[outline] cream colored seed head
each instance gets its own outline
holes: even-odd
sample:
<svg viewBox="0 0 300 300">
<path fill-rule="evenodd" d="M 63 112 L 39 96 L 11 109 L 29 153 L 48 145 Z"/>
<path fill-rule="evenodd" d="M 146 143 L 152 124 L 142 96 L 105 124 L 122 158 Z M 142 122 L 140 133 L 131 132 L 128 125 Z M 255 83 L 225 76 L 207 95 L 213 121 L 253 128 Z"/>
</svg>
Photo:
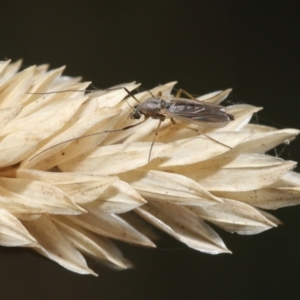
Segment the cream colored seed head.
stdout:
<svg viewBox="0 0 300 300">
<path fill-rule="evenodd" d="M 178 121 L 175 126 L 168 120 L 163 121 L 148 163 L 149 151 L 157 125 L 157 120 L 152 119 L 134 128 L 113 133 L 106 132 L 135 124 L 128 117 L 135 102 L 124 89 L 105 90 L 88 94 L 75 90 L 84 90 L 90 83 L 79 83 L 79 78 L 60 76 L 64 68 L 47 71 L 47 65 L 33 66 L 18 72 L 21 62 L 6 62 L 0 62 L 0 235 L 0 245 L 30 247 L 71 271 L 83 274 L 95 274 L 87 265 L 82 253 L 93 256 L 121 268 L 129 268 L 130 264 L 113 244 L 113 239 L 155 248 L 150 235 L 141 219 L 145 220 L 194 249 L 211 254 L 229 252 L 219 235 L 208 225 L 212 223 L 228 231 L 243 234 L 256 234 L 276 226 L 281 222 L 264 210 L 299 204 L 300 175 L 292 171 L 296 163 L 263 154 L 280 144 L 294 139 L 300 131 L 293 129 L 278 129 L 248 123 L 254 113 L 261 109 L 250 105 L 232 105 L 225 110 L 236 118 L 223 128 L 201 128 L 202 136 L 197 125 Z M 151 89 L 154 96 L 160 92 L 167 97 L 173 88 L 174 82 Z M 202 96 L 200 100 L 218 102 L 217 92 Z M 145 92 L 134 95 L 141 103 L 149 97 L 149 93 Z M 132 92 L 139 84 L 128 83 L 120 85 Z M 88 138 L 66 141 L 97 132 L 105 132 Z M 63 93 L 37 94 L 46 92 L 69 90 Z"/>
</svg>

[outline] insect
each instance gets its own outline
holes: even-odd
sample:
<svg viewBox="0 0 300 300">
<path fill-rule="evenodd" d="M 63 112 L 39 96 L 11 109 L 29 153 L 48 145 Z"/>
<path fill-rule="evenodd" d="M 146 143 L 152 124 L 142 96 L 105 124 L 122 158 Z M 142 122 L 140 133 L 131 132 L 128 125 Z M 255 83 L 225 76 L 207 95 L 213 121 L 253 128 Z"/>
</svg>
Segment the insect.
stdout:
<svg viewBox="0 0 300 300">
<path fill-rule="evenodd" d="M 144 118 L 141 122 L 118 129 L 104 131 L 70 139 L 50 147 L 31 158 L 31 160 L 42 153 L 59 145 L 72 141 L 97 135 L 99 134 L 117 132 L 123 131 L 137 126 L 145 122 L 150 118 L 159 120 L 159 123 L 155 132 L 154 138 L 151 144 L 149 152 L 148 161 L 149 162 L 151 158 L 151 154 L 154 143 L 162 122 L 169 118 L 173 124 L 176 124 L 175 119 L 188 123 L 193 123 L 201 125 L 205 127 L 213 127 L 218 128 L 226 126 L 230 121 L 234 120 L 234 116 L 226 112 L 226 107 L 217 104 L 207 103 L 194 98 L 191 94 L 182 89 L 177 92 L 176 96 L 163 96 L 161 91 L 156 98 L 150 91 L 151 97 L 141 103 L 127 88 L 122 87 L 108 89 L 107 91 L 123 88 L 137 103 L 134 107 L 130 106 L 133 109 L 129 116 L 130 119 L 139 119 L 143 116 Z M 229 148 L 230 147 L 206 135 L 204 136 L 220 144 Z M 223 93 L 229 94 L 229 90 L 226 90 L 215 96 L 220 96 Z M 191 99 L 182 98 L 180 94 L 184 94 Z M 67 92 L 68 90 L 59 92 Z M 45 95 L 49 93 L 41 93 Z"/>
</svg>

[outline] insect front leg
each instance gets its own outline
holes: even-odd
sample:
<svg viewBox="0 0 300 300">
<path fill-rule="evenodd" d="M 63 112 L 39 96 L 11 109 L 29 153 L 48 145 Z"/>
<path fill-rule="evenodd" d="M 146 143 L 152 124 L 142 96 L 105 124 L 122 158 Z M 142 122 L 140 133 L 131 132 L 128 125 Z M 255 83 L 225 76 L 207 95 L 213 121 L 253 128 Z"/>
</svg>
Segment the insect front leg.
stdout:
<svg viewBox="0 0 300 300">
<path fill-rule="evenodd" d="M 114 88 L 110 88 L 105 91 L 111 91 L 120 89 L 124 89 L 127 93 L 127 94 L 133 98 L 137 103 L 141 103 L 135 96 L 134 94 L 125 87 L 118 87 Z M 131 108 L 133 107 L 128 103 Z"/>
</svg>

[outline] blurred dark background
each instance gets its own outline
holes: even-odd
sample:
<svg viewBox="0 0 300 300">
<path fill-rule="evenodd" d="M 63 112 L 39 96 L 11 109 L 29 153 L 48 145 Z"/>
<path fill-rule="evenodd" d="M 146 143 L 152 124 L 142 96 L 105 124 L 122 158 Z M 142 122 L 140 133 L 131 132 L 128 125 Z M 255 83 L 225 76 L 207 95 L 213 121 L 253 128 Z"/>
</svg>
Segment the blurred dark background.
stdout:
<svg viewBox="0 0 300 300">
<path fill-rule="evenodd" d="M 258 115 L 259 122 L 280 128 L 287 127 L 299 128 L 299 88 L 300 70 L 299 13 L 296 1 L 193 1 L 189 0 L 157 1 L 45 1 L 7 1 L 0 6 L 0 60 L 24 58 L 23 67 L 38 64 L 49 63 L 52 68 L 67 65 L 65 74 L 75 76 L 82 75 L 84 80 L 93 81 L 95 86 L 102 88 L 134 80 L 142 83 L 145 90 L 162 83 L 178 79 L 179 86 L 194 94 L 199 94 L 230 87 L 234 89 L 231 99 L 234 103 L 242 102 L 265 107 Z M 26 251 L 15 249 L 0 248 L 0 283 L 1 299 L 189 299 L 263 299 L 267 297 L 275 299 L 294 299 L 300 291 L 299 277 L 300 265 L 300 207 L 292 207 L 273 212 L 285 225 L 256 236 L 238 236 L 219 231 L 232 255 L 211 256 L 194 251 L 165 236 L 155 251 L 119 243 L 125 255 L 135 264 L 135 268 L 128 271 L 113 271 L 90 259 L 90 266 L 99 274 L 98 278 L 74 274 L 49 261 Z M 299 161 L 300 144 L 298 139 L 284 149 L 282 157 Z"/>
</svg>

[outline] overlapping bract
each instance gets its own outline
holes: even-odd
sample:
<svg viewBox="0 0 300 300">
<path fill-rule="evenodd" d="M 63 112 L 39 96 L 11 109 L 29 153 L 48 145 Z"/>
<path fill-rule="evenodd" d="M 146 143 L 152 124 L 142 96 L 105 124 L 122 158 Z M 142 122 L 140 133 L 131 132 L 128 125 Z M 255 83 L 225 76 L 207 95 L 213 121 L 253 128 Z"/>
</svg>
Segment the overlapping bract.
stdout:
<svg viewBox="0 0 300 300">
<path fill-rule="evenodd" d="M 157 120 L 150 120 L 136 127 L 127 130 L 111 133 L 107 131 L 134 124 L 128 117 L 135 100 L 123 89 L 105 90 L 87 94 L 78 91 L 86 88 L 90 83 L 79 83 L 80 78 L 60 76 L 64 68 L 47 71 L 47 65 L 28 68 L 18 73 L 21 62 L 12 63 L 8 61 L 0 63 L 0 229 L 0 245 L 32 247 L 38 252 L 70 270 L 82 274 L 95 274 L 87 265 L 81 253 L 93 256 L 119 268 L 127 268 L 131 265 L 114 245 L 112 239 L 150 247 L 156 247 L 147 235 L 146 221 L 166 232 L 190 247 L 203 252 L 214 254 L 229 252 L 219 235 L 208 225 L 212 223 L 228 231 L 243 234 L 254 234 L 277 226 L 281 221 L 260 209 L 275 209 L 286 206 L 300 204 L 300 175 L 292 171 L 296 163 L 269 156 L 263 153 L 280 144 L 295 138 L 299 132 L 294 129 L 279 130 L 259 125 L 249 124 L 252 114 L 261 109 L 250 105 L 234 105 L 227 108 L 228 113 L 233 114 L 236 118 L 226 126 L 218 129 L 207 128 L 181 122 L 174 125 L 168 120 L 163 122 L 148 162 L 149 151 L 157 125 Z M 228 96 L 230 90 L 207 94 L 198 99 L 218 103 Z M 152 94 L 170 95 L 174 82 L 151 89 Z M 137 99 L 142 102 L 150 96 L 148 92 L 136 94 Z M 121 85 L 132 91 L 139 85 L 133 83 Z M 85 135 L 106 131 L 100 134 L 87 138 L 71 140 Z M 69 92 L 42 94 L 48 92 L 65 90 Z M 201 130 L 202 135 L 191 129 Z"/>
</svg>

